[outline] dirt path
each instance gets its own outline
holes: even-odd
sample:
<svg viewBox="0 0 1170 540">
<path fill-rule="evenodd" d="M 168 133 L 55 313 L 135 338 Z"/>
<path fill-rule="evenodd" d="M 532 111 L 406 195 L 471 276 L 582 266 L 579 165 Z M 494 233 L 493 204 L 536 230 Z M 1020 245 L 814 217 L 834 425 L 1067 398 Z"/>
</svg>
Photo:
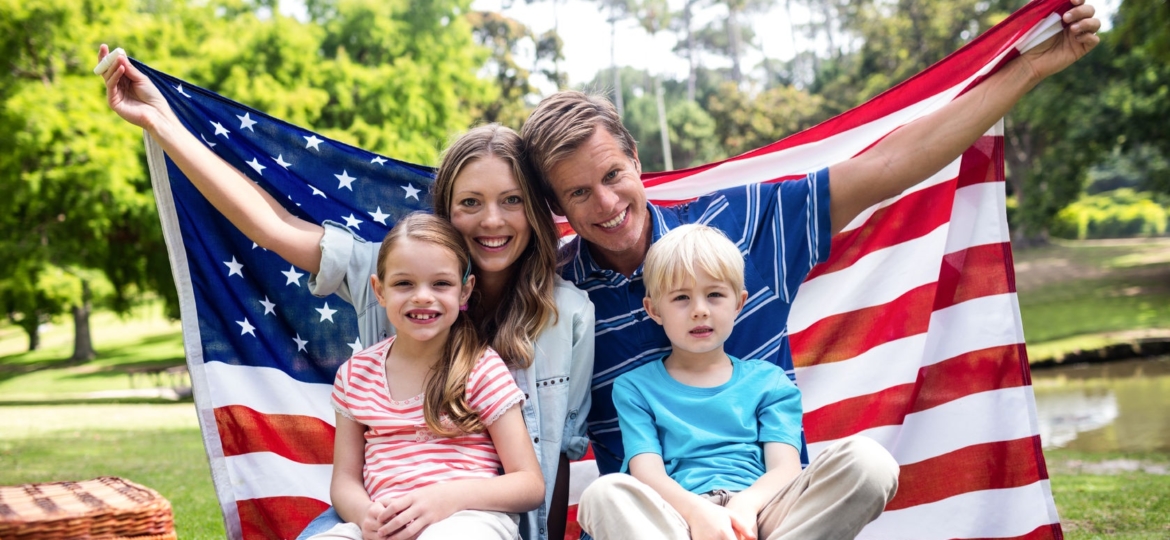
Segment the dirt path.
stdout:
<svg viewBox="0 0 1170 540">
<path fill-rule="evenodd" d="M 1043 247 L 1016 250 L 1014 254 L 1017 291 L 1024 292 L 1055 284 L 1111 277 L 1122 278 L 1155 279 L 1164 276 L 1166 284 L 1170 285 L 1170 238 L 1143 239 L 1096 240 L 1058 243 Z M 1142 294 L 1140 290 L 1128 291 L 1131 295 Z"/>
</svg>

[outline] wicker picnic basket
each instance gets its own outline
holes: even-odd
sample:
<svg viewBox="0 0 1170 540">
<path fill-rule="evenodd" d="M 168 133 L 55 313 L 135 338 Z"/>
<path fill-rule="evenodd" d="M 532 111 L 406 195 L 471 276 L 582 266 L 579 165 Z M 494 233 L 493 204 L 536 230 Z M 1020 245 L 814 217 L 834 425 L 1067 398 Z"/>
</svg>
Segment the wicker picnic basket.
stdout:
<svg viewBox="0 0 1170 540">
<path fill-rule="evenodd" d="M 76 482 L 59 482 L 0 487 L 0 540 L 61 540 L 68 539 L 107 540 L 176 540 L 170 502 L 155 491 L 118 477 L 102 477 L 91 480 Z"/>
</svg>

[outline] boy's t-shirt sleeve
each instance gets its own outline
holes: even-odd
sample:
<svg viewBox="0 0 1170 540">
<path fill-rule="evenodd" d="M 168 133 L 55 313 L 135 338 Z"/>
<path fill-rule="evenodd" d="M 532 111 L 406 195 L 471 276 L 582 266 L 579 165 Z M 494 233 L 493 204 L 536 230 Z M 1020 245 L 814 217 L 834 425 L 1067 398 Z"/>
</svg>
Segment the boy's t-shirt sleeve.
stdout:
<svg viewBox="0 0 1170 540">
<path fill-rule="evenodd" d="M 468 403 L 479 415 L 484 425 L 491 425 L 510 408 L 524 400 L 524 396 L 501 358 L 489 348 L 480 358 L 469 376 L 466 388 Z"/>
<path fill-rule="evenodd" d="M 347 360 L 336 372 L 331 399 L 331 404 L 335 412 L 351 420 L 356 420 L 350 408 L 348 401 L 348 374 L 350 370 L 351 360 Z"/>
<path fill-rule="evenodd" d="M 769 364 L 760 367 L 766 368 L 757 376 L 765 377 L 768 382 L 757 412 L 760 426 L 759 443 L 778 442 L 791 445 L 799 451 L 801 447 L 802 421 L 802 407 L 800 390 L 791 382 L 783 371 Z"/>
<path fill-rule="evenodd" d="M 645 453 L 663 454 L 661 443 L 658 437 L 653 412 L 645 396 L 638 390 L 635 375 L 635 371 L 617 378 L 611 395 L 616 409 L 623 442 L 624 458 L 620 471 L 629 472 L 629 461 L 635 456 Z"/>
</svg>

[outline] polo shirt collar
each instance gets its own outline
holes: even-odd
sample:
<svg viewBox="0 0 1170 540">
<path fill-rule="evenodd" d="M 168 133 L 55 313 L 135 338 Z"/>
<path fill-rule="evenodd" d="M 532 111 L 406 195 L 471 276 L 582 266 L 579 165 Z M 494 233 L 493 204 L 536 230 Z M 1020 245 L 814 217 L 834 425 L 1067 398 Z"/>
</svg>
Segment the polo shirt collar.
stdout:
<svg viewBox="0 0 1170 540">
<path fill-rule="evenodd" d="M 589 249 L 584 246 L 584 241 L 579 235 L 569 244 L 569 249 L 574 251 L 571 257 L 570 268 L 573 274 L 572 281 L 579 282 L 587 278 L 597 276 L 607 276 L 614 271 L 602 269 L 594 260 Z M 652 243 L 656 242 L 668 232 L 680 224 L 677 215 L 672 212 L 664 212 L 658 206 L 647 203 L 652 230 Z M 634 275 L 640 275 L 643 269 L 640 264 Z"/>
</svg>

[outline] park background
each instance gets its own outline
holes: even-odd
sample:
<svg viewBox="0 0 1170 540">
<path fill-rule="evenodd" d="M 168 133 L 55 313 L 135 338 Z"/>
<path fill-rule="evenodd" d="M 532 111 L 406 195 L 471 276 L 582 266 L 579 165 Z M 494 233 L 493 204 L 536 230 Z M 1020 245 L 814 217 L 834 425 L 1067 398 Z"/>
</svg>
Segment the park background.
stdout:
<svg viewBox="0 0 1170 540">
<path fill-rule="evenodd" d="M 445 142 L 474 124 L 495 121 L 517 128 L 537 101 L 558 88 L 582 88 L 610 94 L 636 139 L 645 170 L 677 169 L 725 158 L 770 143 L 852 108 L 952 52 L 1022 5 L 1021 0 L 522 0 L 304 0 L 0 0 L 0 180 L 0 468 L 0 485 L 118 475 L 155 488 L 173 502 L 180 538 L 221 538 L 224 530 L 182 370 L 167 370 L 184 364 L 175 292 L 146 168 L 140 132 L 107 110 L 102 81 L 91 72 L 99 42 L 120 46 L 151 66 L 330 137 L 406 161 L 434 165 Z M 1170 128 L 1170 4 L 1164 0 L 1125 0 L 1098 5 L 1107 28 L 1096 51 L 1028 94 L 1005 121 L 1008 202 L 1022 315 L 1034 377 L 1053 490 L 1068 538 L 1166 538 L 1170 529 L 1170 358 L 1160 357 L 1072 365 L 1076 360 L 1132 357 L 1170 339 Z"/>
</svg>

